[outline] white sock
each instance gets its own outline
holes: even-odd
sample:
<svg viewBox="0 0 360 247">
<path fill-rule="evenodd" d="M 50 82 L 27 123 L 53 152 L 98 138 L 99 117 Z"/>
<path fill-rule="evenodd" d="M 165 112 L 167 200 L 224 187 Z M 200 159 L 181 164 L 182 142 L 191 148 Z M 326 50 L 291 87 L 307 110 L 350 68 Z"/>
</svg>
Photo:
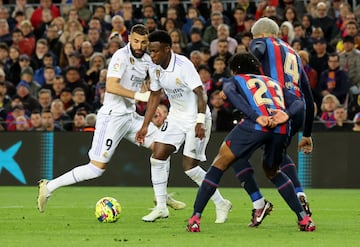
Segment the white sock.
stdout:
<svg viewBox="0 0 360 247">
<path fill-rule="evenodd" d="M 265 201 L 264 197 L 261 198 L 253 202 L 253 205 L 254 209 L 260 209 L 264 207 L 265 205 Z"/>
<path fill-rule="evenodd" d="M 306 200 L 306 194 L 303 192 L 297 192 L 297 196 L 299 199 L 300 196 L 304 196 Z"/>
<path fill-rule="evenodd" d="M 206 173 L 200 166 L 197 166 L 193 168 L 184 172 L 189 177 L 199 186 L 201 186 L 201 184 L 205 177 Z M 217 188 L 211 199 L 214 203 L 216 205 L 222 204 L 224 201 L 224 199 L 220 193 L 218 189 Z"/>
<path fill-rule="evenodd" d="M 76 167 L 70 171 L 48 182 L 47 187 L 47 188 L 50 194 L 51 193 L 57 189 L 57 188 L 77 183 L 83 181 L 88 180 L 99 177 L 102 175 L 105 170 L 105 169 L 98 168 L 98 167 L 90 163 L 87 164 L 82 166 L 80 166 Z"/>
<path fill-rule="evenodd" d="M 158 208 L 166 208 L 167 190 L 168 175 L 169 167 L 169 163 L 170 159 L 164 160 L 166 161 L 162 160 L 155 159 L 151 157 L 150 159 L 151 167 L 151 176 L 153 187 L 154 192 Z"/>
</svg>

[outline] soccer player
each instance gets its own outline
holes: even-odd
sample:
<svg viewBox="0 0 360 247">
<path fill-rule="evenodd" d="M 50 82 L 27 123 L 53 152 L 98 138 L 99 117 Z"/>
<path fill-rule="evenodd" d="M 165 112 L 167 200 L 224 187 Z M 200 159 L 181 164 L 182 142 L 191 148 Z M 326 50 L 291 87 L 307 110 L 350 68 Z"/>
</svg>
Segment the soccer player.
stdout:
<svg viewBox="0 0 360 247">
<path fill-rule="evenodd" d="M 211 130 L 211 116 L 209 108 L 206 103 L 206 97 L 200 77 L 191 61 L 184 56 L 176 54 L 171 50 L 172 41 L 168 33 L 164 31 L 154 31 L 149 36 L 149 50 L 151 59 L 155 65 L 149 68 L 151 94 L 148 103 L 143 124 L 141 128 L 136 135 L 136 139 L 139 143 L 143 143 L 149 130 L 149 125 L 152 118 L 160 101 L 161 89 L 163 88 L 170 102 L 170 109 L 166 120 L 160 129 L 159 133 L 155 138 L 153 152 L 150 159 L 151 165 L 151 172 L 153 187 L 157 203 L 152 212 L 142 218 L 145 222 L 152 222 L 159 218 L 166 218 L 169 214 L 165 201 L 167 193 L 166 191 L 168 178 L 166 167 L 169 167 L 169 159 L 172 153 L 177 152 L 184 143 L 183 156 L 183 168 L 186 174 L 196 183 L 200 185 L 204 177 L 206 172 L 198 165 L 199 161 L 206 161 L 205 149 L 209 139 Z M 216 219 L 215 223 L 223 223 L 227 218 L 229 212 L 232 206 L 231 202 L 223 198 L 217 189 L 212 199 L 216 206 Z"/>
<path fill-rule="evenodd" d="M 142 126 L 143 118 L 135 112 L 135 100 L 146 102 L 149 98 L 150 92 L 138 92 L 145 80 L 149 66 L 151 62 L 149 55 L 145 53 L 148 45 L 148 31 L 145 26 L 139 24 L 133 26 L 131 30 L 130 41 L 126 46 L 120 49 L 113 55 L 109 64 L 106 83 L 106 91 L 103 105 L 98 112 L 96 124 L 91 148 L 88 154 L 90 159 L 89 163 L 75 168 L 59 177 L 49 181 L 45 179 L 39 180 L 38 208 L 40 212 L 44 212 L 47 201 L 51 194 L 60 187 L 99 177 L 103 174 L 120 141 L 124 138 L 134 143 L 136 131 Z M 150 124 L 149 130 L 144 142 L 142 143 L 144 147 L 152 148 L 153 138 L 159 130 L 155 125 Z M 167 196 L 166 203 L 171 207 L 178 209 L 184 208 L 185 204 Z"/>
<path fill-rule="evenodd" d="M 302 138 L 298 145 L 299 150 L 301 149 L 307 154 L 312 152 L 313 145 L 311 135 L 314 113 L 314 103 L 311 90 L 309 84 L 308 79 L 301 63 L 301 59 L 290 45 L 278 38 L 279 26 L 272 20 L 265 17 L 255 22 L 251 30 L 254 38 L 250 45 L 250 51 L 258 58 L 262 65 L 263 73 L 276 81 L 280 82 L 281 87 L 285 88 L 299 98 L 305 101 L 305 122 L 303 112 L 299 114 L 292 119 L 292 123 L 290 137 L 288 143 L 290 146 L 291 137 L 297 133 L 302 126 L 304 126 Z M 298 197 L 309 216 L 312 214 L 304 191 L 299 181 L 295 164 L 289 155 L 285 155 L 283 161 L 280 166 L 281 170 L 289 177 L 294 184 Z"/>
<path fill-rule="evenodd" d="M 224 81 L 223 89 L 226 96 L 236 108 L 244 113 L 245 117 L 225 138 L 221 146 L 198 191 L 192 217 L 188 220 L 187 230 L 191 232 L 199 232 L 201 215 L 210 197 L 217 188 L 223 174 L 231 165 L 240 182 L 248 193 L 255 206 L 262 203 L 258 200 L 262 197 L 253 176 L 253 169 L 249 161 L 255 150 L 263 146 L 263 168 L 266 175 L 277 188 L 280 194 L 297 216 L 300 230 L 307 231 L 315 231 L 315 226 L 304 210 L 296 194 L 295 189 L 291 181 L 279 168 L 285 152 L 289 128 L 287 120 L 303 110 L 303 102 L 287 91 L 282 89 L 272 78 L 260 75 L 260 63 L 251 53 L 239 53 L 230 58 L 229 65 L 233 77 Z M 265 201 L 265 207 L 261 206 L 261 214 L 256 213 L 260 210 L 254 209 L 253 218 L 249 226 L 253 227 L 259 225 L 264 217 L 273 208 L 269 202 Z"/>
</svg>

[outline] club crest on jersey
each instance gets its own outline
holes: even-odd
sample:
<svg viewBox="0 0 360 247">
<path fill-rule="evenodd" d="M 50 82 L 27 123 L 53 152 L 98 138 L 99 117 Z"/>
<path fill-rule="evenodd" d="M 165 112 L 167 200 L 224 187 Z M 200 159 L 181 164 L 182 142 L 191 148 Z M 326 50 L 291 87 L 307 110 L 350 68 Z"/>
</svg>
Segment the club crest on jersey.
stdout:
<svg viewBox="0 0 360 247">
<path fill-rule="evenodd" d="M 181 86 L 182 84 L 181 80 L 178 78 L 176 78 L 176 84 L 177 86 Z"/>
<path fill-rule="evenodd" d="M 113 66 L 113 69 L 111 70 L 115 71 L 119 71 L 120 69 L 120 64 L 119 63 L 115 63 Z"/>
<path fill-rule="evenodd" d="M 160 70 L 158 68 L 156 71 L 156 75 L 159 79 L 160 75 Z"/>
<path fill-rule="evenodd" d="M 134 65 L 135 61 L 133 57 L 130 57 L 130 62 L 133 66 Z"/>
</svg>

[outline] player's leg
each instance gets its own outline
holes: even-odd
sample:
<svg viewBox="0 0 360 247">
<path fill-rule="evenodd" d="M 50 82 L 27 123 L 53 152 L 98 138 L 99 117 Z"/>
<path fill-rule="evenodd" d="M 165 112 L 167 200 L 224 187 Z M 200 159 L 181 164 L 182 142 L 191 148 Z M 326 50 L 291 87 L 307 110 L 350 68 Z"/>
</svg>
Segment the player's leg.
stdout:
<svg viewBox="0 0 360 247">
<path fill-rule="evenodd" d="M 186 175 L 192 179 L 199 187 L 206 176 L 206 171 L 198 165 L 199 161 L 205 161 L 206 159 L 205 151 L 210 137 L 211 131 L 211 121 L 207 119 L 206 122 L 206 128 L 205 139 L 201 140 L 195 137 L 195 133 L 193 127 L 186 135 L 183 153 L 183 168 Z M 231 201 L 224 199 L 220 192 L 216 189 L 211 199 L 214 203 L 216 207 L 216 218 L 215 223 L 223 223 L 226 221 L 228 214 L 232 207 Z"/>
<path fill-rule="evenodd" d="M 39 185 L 38 206 L 39 212 L 44 212 L 47 201 L 51 194 L 57 189 L 61 187 L 92 179 L 99 177 L 104 173 L 106 166 L 123 136 L 125 135 L 128 129 L 129 117 L 128 115 L 120 116 L 122 117 L 99 113 L 98 112 L 95 132 L 93 137 L 92 146 L 89 152 L 90 162 L 84 165 L 78 166 L 58 177 L 49 181 L 45 179 L 40 180 Z"/>
<path fill-rule="evenodd" d="M 167 218 L 169 214 L 167 207 L 167 192 L 168 172 L 167 170 L 169 166 L 170 156 L 176 149 L 175 147 L 169 144 L 159 143 L 161 142 L 154 142 L 154 148 L 152 156 L 150 159 L 151 167 L 151 178 L 154 192 L 157 203 L 155 207 L 152 212 L 142 218 L 143 221 L 148 222 L 153 222 L 160 218 Z"/>
<path fill-rule="evenodd" d="M 283 155 L 285 148 L 285 141 L 286 136 L 280 135 L 274 135 L 271 142 L 270 142 L 265 145 L 264 152 L 263 168 L 264 168 L 266 175 L 277 188 L 280 194 L 292 210 L 296 215 L 299 222 L 306 221 L 310 224 L 306 226 L 305 225 L 304 230 L 309 231 L 315 230 L 315 226 L 310 218 L 304 210 L 296 194 L 295 189 L 292 182 L 287 175 L 279 169 L 279 165 L 282 160 Z"/>
<path fill-rule="evenodd" d="M 213 197 L 216 192 L 221 196 L 217 188 L 221 178 L 224 172 L 230 165 L 235 158 L 235 157 L 229 148 L 223 143 L 212 165 L 207 172 L 199 188 L 195 201 L 194 206 L 194 210 L 192 216 L 188 221 L 187 230 L 191 232 L 200 232 L 200 220 L 202 213 L 208 202 Z M 229 210 L 225 210 L 227 214 Z"/>
<path fill-rule="evenodd" d="M 132 113 L 133 117 L 131 128 L 125 137 L 127 140 L 137 145 L 139 145 L 135 142 L 135 138 L 137 131 L 141 128 L 143 121 L 144 117 L 136 113 Z M 160 130 L 151 122 L 149 125 L 147 134 L 144 141 L 143 146 L 152 150 L 154 145 L 153 144 L 156 136 Z M 176 210 L 183 209 L 186 207 L 186 204 L 173 198 L 172 194 L 168 194 L 166 198 L 166 204 L 170 207 Z M 167 178 L 169 177 L 170 167 L 170 155 L 168 159 L 166 162 L 166 166 Z M 157 204 L 156 197 L 154 197 L 154 201 L 155 205 Z M 156 171 L 153 172 L 156 173 Z M 156 174 L 153 175 L 156 176 Z"/>
</svg>

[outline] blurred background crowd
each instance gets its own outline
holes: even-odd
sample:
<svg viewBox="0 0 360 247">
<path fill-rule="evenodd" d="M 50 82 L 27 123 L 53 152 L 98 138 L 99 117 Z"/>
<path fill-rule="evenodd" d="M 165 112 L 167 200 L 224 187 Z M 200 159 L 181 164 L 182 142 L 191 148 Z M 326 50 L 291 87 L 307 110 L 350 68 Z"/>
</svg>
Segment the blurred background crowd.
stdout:
<svg viewBox="0 0 360 247">
<path fill-rule="evenodd" d="M 282 0 L 254 1 L 245 0 L 229 1 L 214 0 L 206 1 L 196 0 L 182 1 L 178 0 L 160 1 L 145 0 L 137 1 L 109 0 L 105 2 L 81 0 L 42 0 L 38 1 L 24 0 L 0 0 L 0 131 L 93 131 L 96 120 L 96 112 L 102 105 L 105 88 L 107 65 L 113 53 L 128 43 L 129 31 L 134 24 L 143 23 L 151 32 L 159 29 L 166 30 L 171 35 L 173 52 L 187 56 L 191 60 L 198 71 L 207 93 L 213 119 L 213 131 L 228 131 L 241 120 L 242 115 L 220 96 L 223 79 L 231 76 L 227 65 L 228 59 L 235 53 L 248 50 L 252 37 L 250 30 L 255 21 L 262 17 L 270 17 L 280 25 L 279 38 L 289 43 L 300 55 L 305 70 L 309 78 L 316 106 L 316 113 L 314 127 L 314 131 L 360 131 L 360 37 L 359 33 L 360 5 L 357 1 L 333 0 L 315 0 L 305 1 Z M 160 123 L 166 115 L 168 105 L 165 94 L 162 103 L 154 117 L 154 122 Z M 146 109 L 146 104 L 139 103 L 136 110 L 142 115 Z"/>
</svg>

